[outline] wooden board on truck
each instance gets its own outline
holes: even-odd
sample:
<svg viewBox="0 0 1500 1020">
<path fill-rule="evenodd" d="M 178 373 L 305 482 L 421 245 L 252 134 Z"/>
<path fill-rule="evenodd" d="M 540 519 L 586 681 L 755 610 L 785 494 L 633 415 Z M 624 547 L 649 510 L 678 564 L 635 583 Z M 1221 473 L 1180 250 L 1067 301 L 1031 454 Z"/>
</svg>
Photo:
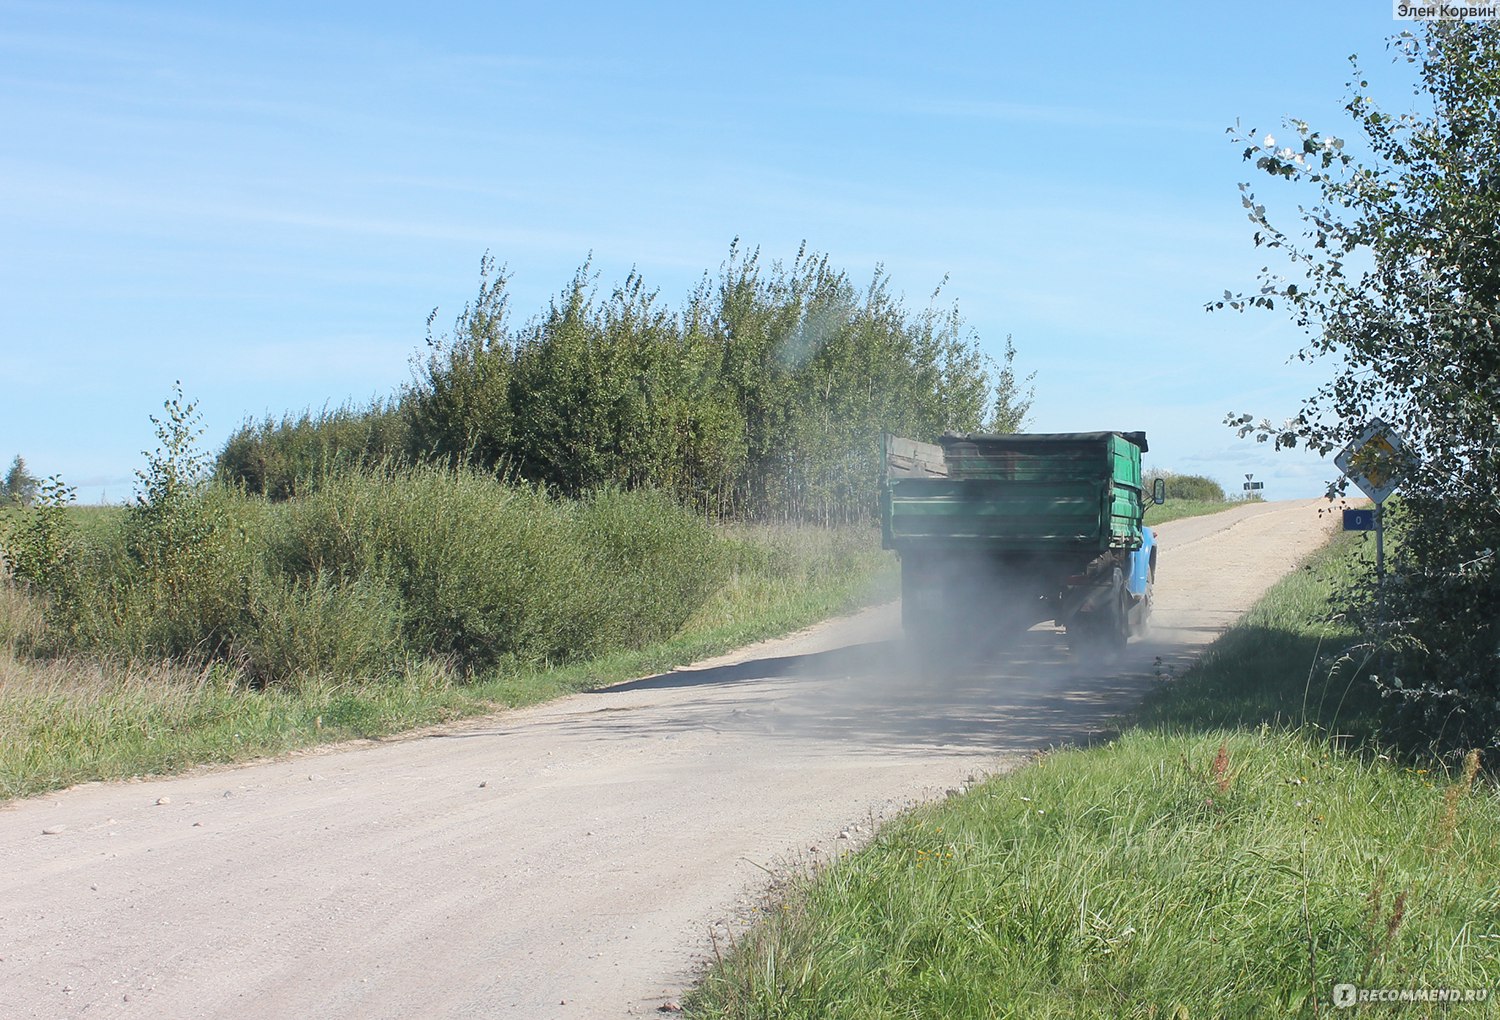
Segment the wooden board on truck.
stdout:
<svg viewBox="0 0 1500 1020">
<path fill-rule="evenodd" d="M 884 467 L 886 478 L 939 477 L 947 477 L 948 473 L 943 448 L 936 444 L 924 443 L 886 433 L 883 437 L 885 458 Z"/>
</svg>

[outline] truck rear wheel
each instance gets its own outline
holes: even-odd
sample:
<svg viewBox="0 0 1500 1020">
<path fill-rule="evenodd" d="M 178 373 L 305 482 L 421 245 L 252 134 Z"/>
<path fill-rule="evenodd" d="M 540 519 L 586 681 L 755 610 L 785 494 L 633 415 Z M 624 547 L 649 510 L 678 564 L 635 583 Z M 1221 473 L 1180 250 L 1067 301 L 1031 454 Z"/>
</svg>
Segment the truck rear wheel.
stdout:
<svg viewBox="0 0 1500 1020">
<path fill-rule="evenodd" d="M 1129 594 L 1122 584 L 1117 596 L 1111 600 L 1112 610 L 1107 614 L 1105 639 L 1108 650 L 1118 652 L 1124 648 L 1130 636 L 1130 619 Z"/>
<path fill-rule="evenodd" d="M 1109 594 L 1091 611 L 1077 614 L 1067 626 L 1067 636 L 1070 649 L 1078 656 L 1089 658 L 1104 657 L 1116 654 L 1124 648 L 1131 633 L 1129 594 L 1124 584 L 1122 572 L 1116 568 L 1111 579 Z"/>
</svg>

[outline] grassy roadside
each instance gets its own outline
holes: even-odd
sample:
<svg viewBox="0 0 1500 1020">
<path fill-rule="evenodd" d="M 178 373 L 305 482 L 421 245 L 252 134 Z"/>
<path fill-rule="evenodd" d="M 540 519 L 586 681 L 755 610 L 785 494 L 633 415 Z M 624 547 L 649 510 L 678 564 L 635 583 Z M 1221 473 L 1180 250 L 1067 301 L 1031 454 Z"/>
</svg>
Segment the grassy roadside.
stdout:
<svg viewBox="0 0 1500 1020">
<path fill-rule="evenodd" d="M 1158 505 L 1148 503 L 1145 509 L 1144 522 L 1147 526 L 1160 524 L 1188 517 L 1203 516 L 1228 511 L 1247 504 L 1245 500 L 1227 501 L 1217 501 L 1174 499 L 1169 496 L 1166 502 Z"/>
<path fill-rule="evenodd" d="M 1370 687 L 1353 682 L 1361 662 L 1341 661 L 1338 654 L 1356 639 L 1353 629 L 1329 613 L 1329 594 L 1373 571 L 1373 541 L 1364 533 L 1342 535 L 1309 558 L 1298 570 L 1285 577 L 1232 628 L 1207 649 L 1186 681 L 1169 683 L 1157 689 L 1136 714 L 1134 722 L 1143 727 L 1210 730 L 1255 728 L 1264 724 L 1279 729 L 1297 728 L 1309 739 L 1324 738 L 1342 747 L 1369 745 L 1378 738 L 1380 698 Z"/>
<path fill-rule="evenodd" d="M 563 667 L 498 667 L 466 679 L 434 660 L 415 662 L 399 673 L 365 681 L 312 676 L 258 690 L 247 689 L 242 674 L 222 664 L 196 670 L 169 663 L 143 667 L 94 658 L 39 660 L 19 656 L 16 647 L 41 624 L 35 606 L 9 585 L 0 585 L 0 798 L 23 796 L 90 780 L 172 772 L 198 764 L 233 762 L 339 740 L 380 736 L 504 708 L 532 704 L 567 693 L 652 673 L 808 625 L 832 614 L 895 595 L 894 558 L 880 550 L 878 531 L 744 526 L 725 532 L 731 560 L 729 578 L 674 636 L 639 650 L 613 653 Z"/>
<path fill-rule="evenodd" d="M 1034 765 L 887 824 L 867 850 L 792 882 L 766 920 L 710 971 L 687 1005 L 696 1017 L 1310 1017 L 1335 1014 L 1333 988 L 1344 981 L 1363 988 L 1500 990 L 1500 795 L 1466 763 L 1420 767 L 1389 760 L 1362 740 L 1373 730 L 1378 705 L 1314 664 L 1346 634 L 1326 618 L 1326 594 L 1341 575 L 1361 568 L 1361 544 L 1346 537 L 1283 581 L 1184 678 L 1167 682 L 1120 738 L 1108 746 L 1049 754 Z M 1495 1016 L 1491 1003 L 1408 1002 L 1361 1008 L 1412 1016 Z"/>
</svg>

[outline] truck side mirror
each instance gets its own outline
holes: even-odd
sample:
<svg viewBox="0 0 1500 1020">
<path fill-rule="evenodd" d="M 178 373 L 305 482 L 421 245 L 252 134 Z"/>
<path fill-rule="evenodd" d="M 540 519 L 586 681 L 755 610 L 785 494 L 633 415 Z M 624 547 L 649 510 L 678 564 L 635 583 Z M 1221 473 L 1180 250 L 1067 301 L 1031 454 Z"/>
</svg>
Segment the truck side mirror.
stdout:
<svg viewBox="0 0 1500 1020">
<path fill-rule="evenodd" d="M 1165 483 L 1165 478 L 1158 477 L 1153 481 L 1152 492 L 1152 500 L 1154 504 L 1159 505 L 1163 504 L 1166 498 Z"/>
</svg>

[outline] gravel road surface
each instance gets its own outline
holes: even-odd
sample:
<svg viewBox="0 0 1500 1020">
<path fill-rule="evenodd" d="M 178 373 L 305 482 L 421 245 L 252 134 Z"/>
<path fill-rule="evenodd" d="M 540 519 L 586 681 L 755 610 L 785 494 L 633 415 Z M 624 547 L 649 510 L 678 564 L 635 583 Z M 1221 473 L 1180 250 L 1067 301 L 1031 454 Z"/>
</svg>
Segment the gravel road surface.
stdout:
<svg viewBox="0 0 1500 1020">
<path fill-rule="evenodd" d="M 0 808 L 0 1018 L 580 1018 L 654 1015 L 688 988 L 717 935 L 751 921 L 774 871 L 848 851 L 884 816 L 1023 761 L 1038 749 L 1104 731 L 1165 669 L 1180 670 L 1279 577 L 1325 540 L 1332 522 L 1323 500 L 1259 504 L 1161 526 L 1155 631 L 1106 667 L 1072 661 L 1057 630 L 1036 627 L 1009 649 L 973 662 L 917 663 L 899 639 L 899 606 L 882 606 L 685 669 L 430 733 L 173 778 L 82 786 Z"/>
</svg>

